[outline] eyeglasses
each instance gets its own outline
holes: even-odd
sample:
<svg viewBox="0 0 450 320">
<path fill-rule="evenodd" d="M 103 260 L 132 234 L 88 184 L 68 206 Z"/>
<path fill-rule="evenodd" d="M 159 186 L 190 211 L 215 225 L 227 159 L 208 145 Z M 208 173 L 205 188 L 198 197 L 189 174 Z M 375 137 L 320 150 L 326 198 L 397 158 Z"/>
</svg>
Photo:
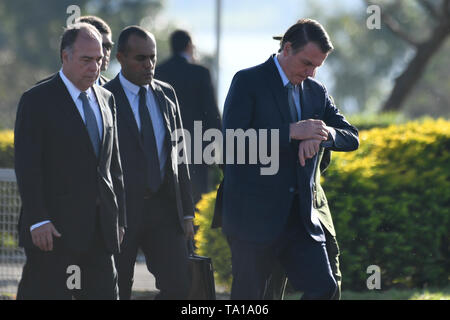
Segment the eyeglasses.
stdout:
<svg viewBox="0 0 450 320">
<path fill-rule="evenodd" d="M 112 50 L 114 43 L 110 42 L 112 43 L 102 43 L 102 46 L 105 50 L 110 51 Z"/>
</svg>

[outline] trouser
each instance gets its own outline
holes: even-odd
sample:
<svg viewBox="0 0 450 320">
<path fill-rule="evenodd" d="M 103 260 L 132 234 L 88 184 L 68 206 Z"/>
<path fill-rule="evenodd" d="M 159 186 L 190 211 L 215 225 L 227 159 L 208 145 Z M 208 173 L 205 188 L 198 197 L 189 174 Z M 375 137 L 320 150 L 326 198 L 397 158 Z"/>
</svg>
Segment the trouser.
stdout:
<svg viewBox="0 0 450 320">
<path fill-rule="evenodd" d="M 134 270 L 138 249 L 141 249 L 145 257 L 147 268 L 154 276 L 156 281 L 156 288 L 160 290 L 155 299 L 175 300 L 186 299 L 190 288 L 190 278 L 188 266 L 188 256 L 185 235 L 179 224 L 173 192 L 170 192 L 170 185 L 167 180 L 159 191 L 153 194 L 148 194 L 144 200 L 144 209 L 136 226 L 134 226 L 127 230 L 120 252 L 115 258 L 118 272 L 119 294 L 121 300 L 129 300 L 131 296 L 134 274 Z"/>
<path fill-rule="evenodd" d="M 264 296 L 264 300 L 282 300 L 284 297 L 285 291 L 288 281 L 286 273 L 278 262 L 274 267 L 274 268 L 270 277 L 267 284 L 267 289 Z M 341 296 L 341 287 L 342 277 L 341 272 L 339 268 L 339 249 L 336 237 L 332 236 L 324 227 L 326 238 L 326 248 L 328 257 L 333 274 L 334 277 L 337 283 L 337 290 L 331 300 L 340 300 Z"/>
<path fill-rule="evenodd" d="M 309 235 L 300 219 L 296 206 L 294 205 L 284 231 L 274 242 L 262 244 L 248 242 L 232 237 L 228 237 L 232 255 L 232 269 L 233 279 L 231 295 L 231 299 L 263 299 L 267 288 L 266 286 L 276 262 L 280 263 L 287 274 L 293 287 L 297 290 L 304 292 L 302 299 L 331 299 L 336 291 L 337 285 L 328 258 L 325 242 L 317 242 Z"/>
<path fill-rule="evenodd" d="M 23 269 L 22 277 L 18 287 L 17 300 L 66 300 L 77 299 L 114 300 L 118 299 L 117 275 L 112 254 L 107 251 L 98 223 L 92 246 L 87 252 L 75 252 L 64 247 L 59 238 L 53 238 L 54 248 L 51 252 L 45 252 L 36 247 L 24 249 L 27 259 Z"/>
</svg>

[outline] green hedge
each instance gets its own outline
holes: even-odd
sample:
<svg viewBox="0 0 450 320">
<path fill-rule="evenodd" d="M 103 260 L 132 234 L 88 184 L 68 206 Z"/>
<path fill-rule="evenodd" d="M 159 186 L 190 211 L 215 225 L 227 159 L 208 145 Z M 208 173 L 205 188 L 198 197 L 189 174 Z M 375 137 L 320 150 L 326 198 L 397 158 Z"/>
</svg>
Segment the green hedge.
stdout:
<svg viewBox="0 0 450 320">
<path fill-rule="evenodd" d="M 12 130 L 3 130 L 1 131 L 0 132 L 0 168 L 13 168 L 14 166 L 14 134 Z"/>
<path fill-rule="evenodd" d="M 366 281 L 369 276 L 366 272 L 368 265 L 378 265 L 381 270 L 381 288 L 402 287 L 448 286 L 450 265 L 449 239 L 450 219 L 450 122 L 445 120 L 428 120 L 413 122 L 360 132 L 360 147 L 357 151 L 349 153 L 333 153 L 332 162 L 323 179 L 323 184 L 332 212 L 341 251 L 341 269 L 343 276 L 343 290 L 367 290 Z M 215 193 L 213 192 L 204 196 L 199 205 L 201 209 L 196 221 L 200 227 L 196 237 L 199 247 L 199 253 L 213 258 L 217 282 L 229 286 L 231 282 L 231 267 L 230 252 L 221 231 L 210 229 Z"/>
<path fill-rule="evenodd" d="M 380 114 L 368 113 L 360 113 L 352 115 L 347 118 L 351 124 L 357 127 L 360 131 L 365 130 L 369 130 L 375 128 L 385 128 L 391 125 L 397 125 L 406 123 L 408 120 L 404 114 L 396 112 L 385 112 Z"/>
</svg>

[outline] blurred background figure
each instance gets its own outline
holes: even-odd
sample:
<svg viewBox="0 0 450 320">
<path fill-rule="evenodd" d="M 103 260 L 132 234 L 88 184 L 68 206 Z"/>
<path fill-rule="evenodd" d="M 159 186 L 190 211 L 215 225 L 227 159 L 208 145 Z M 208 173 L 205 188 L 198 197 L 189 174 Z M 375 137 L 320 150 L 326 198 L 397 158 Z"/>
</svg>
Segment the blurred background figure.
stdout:
<svg viewBox="0 0 450 320">
<path fill-rule="evenodd" d="M 190 170 L 193 192 L 193 197 L 195 204 L 199 201 L 202 194 L 211 190 L 208 165 L 204 164 L 194 164 L 194 121 L 201 121 L 204 133 L 207 129 L 214 128 L 221 130 L 221 117 L 218 108 L 209 70 L 205 67 L 194 62 L 194 47 L 191 36 L 187 31 L 181 30 L 176 30 L 170 36 L 170 43 L 172 56 L 156 68 L 156 72 L 155 77 L 172 85 L 176 92 L 179 102 L 183 124 L 184 128 L 191 134 L 191 153 L 190 157 L 191 161 Z"/>
</svg>

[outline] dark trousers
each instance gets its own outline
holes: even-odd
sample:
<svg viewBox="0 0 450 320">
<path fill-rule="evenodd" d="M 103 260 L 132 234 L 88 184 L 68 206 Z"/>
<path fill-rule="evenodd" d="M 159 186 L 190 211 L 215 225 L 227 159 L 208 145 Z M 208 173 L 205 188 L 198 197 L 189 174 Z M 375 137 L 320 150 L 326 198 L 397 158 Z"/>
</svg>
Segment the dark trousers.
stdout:
<svg viewBox="0 0 450 320">
<path fill-rule="evenodd" d="M 294 200 L 289 220 L 283 233 L 272 243 L 261 244 L 248 242 L 232 238 L 228 238 L 232 254 L 232 269 L 233 279 L 231 295 L 231 300 L 241 300 L 246 299 L 255 300 L 263 299 L 267 289 L 266 286 L 274 268 L 274 264 L 278 261 L 286 272 L 293 287 L 297 290 L 304 292 L 302 299 L 330 299 L 335 293 L 337 286 L 329 262 L 325 242 L 317 242 L 311 238 L 300 219 L 297 205 L 298 201 Z"/>
<path fill-rule="evenodd" d="M 174 300 L 187 299 L 190 283 L 190 277 L 188 271 L 188 256 L 185 236 L 179 224 L 175 203 L 175 199 L 171 199 L 174 193 L 167 190 L 167 186 L 163 186 L 157 193 L 151 195 L 145 200 L 144 211 L 141 216 L 140 223 L 132 229 L 127 230 L 120 252 L 115 258 L 119 277 L 119 295 L 121 300 L 129 300 L 131 296 L 134 273 L 134 267 L 139 247 L 144 254 L 148 270 L 155 276 L 156 286 L 160 291 L 155 299 Z"/>
<path fill-rule="evenodd" d="M 98 226 L 96 233 L 89 251 L 84 253 L 74 252 L 65 248 L 60 239 L 53 237 L 54 247 L 53 251 L 45 252 L 36 247 L 25 249 L 27 259 L 23 269 L 22 277 L 18 287 L 17 300 L 70 300 L 73 298 L 77 299 L 98 300 L 115 300 L 118 298 L 117 275 L 112 254 L 107 251 L 105 244 Z M 71 287 L 77 283 L 74 277 L 78 274 L 80 277 L 80 289 Z M 74 268 L 68 268 L 71 266 L 79 267 L 79 274 Z"/>
<path fill-rule="evenodd" d="M 276 263 L 273 270 L 268 282 L 264 298 L 264 300 L 283 300 L 284 298 L 286 287 L 288 283 L 288 279 L 286 273 L 280 264 Z M 335 279 L 337 283 L 337 290 L 331 300 L 341 300 L 341 289 L 342 277 L 341 272 L 339 266 L 339 257 L 340 253 L 339 248 L 336 237 L 333 236 L 324 228 L 326 239 L 326 245 L 327 253 L 331 268 Z"/>
</svg>

